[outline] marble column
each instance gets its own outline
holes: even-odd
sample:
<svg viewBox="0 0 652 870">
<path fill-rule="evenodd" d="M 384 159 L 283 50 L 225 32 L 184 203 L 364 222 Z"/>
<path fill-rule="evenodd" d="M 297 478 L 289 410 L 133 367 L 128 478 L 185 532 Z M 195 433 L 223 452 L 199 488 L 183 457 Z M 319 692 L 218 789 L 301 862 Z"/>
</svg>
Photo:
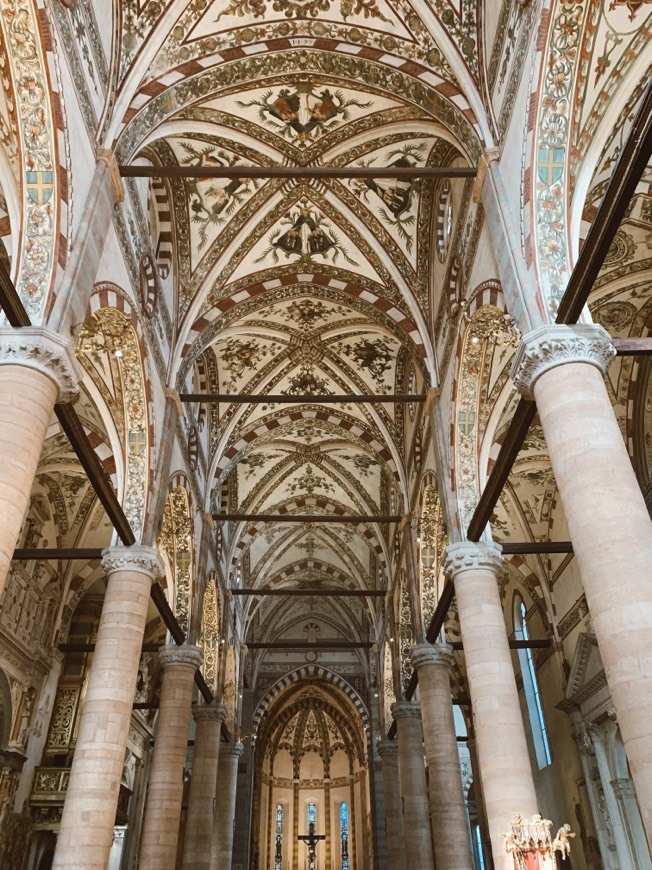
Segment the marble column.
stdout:
<svg viewBox="0 0 652 870">
<path fill-rule="evenodd" d="M 163 671 L 160 702 L 141 839 L 139 869 L 144 870 L 174 870 L 175 866 L 183 795 L 183 774 L 187 751 L 187 744 L 195 673 L 202 660 L 201 651 L 193 645 L 161 647 L 160 660 Z"/>
<path fill-rule="evenodd" d="M 400 783 L 403 809 L 403 817 L 405 836 L 404 844 L 405 852 L 402 864 L 409 870 L 433 870 L 434 865 L 431 832 L 420 710 L 418 705 L 408 701 L 399 701 L 391 705 L 392 715 L 396 723 L 399 754 Z"/>
<path fill-rule="evenodd" d="M 571 326 L 556 325 L 539 328 L 525 337 L 515 359 L 512 374 L 517 388 L 524 396 L 535 399 L 601 655 L 635 785 L 648 843 L 652 849 L 652 628 L 652 524 L 602 377 L 615 352 L 608 334 L 599 325 L 579 324 Z"/>
<path fill-rule="evenodd" d="M 103 565 L 107 578 L 107 585 L 73 761 L 53 863 L 54 870 L 79 870 L 106 870 L 114 837 L 114 825 L 146 620 L 152 581 L 163 574 L 164 568 L 157 550 L 142 546 L 108 548 L 103 555 Z"/>
<path fill-rule="evenodd" d="M 193 710 L 193 717 L 196 723 L 192 771 L 190 784 L 183 856 L 183 870 L 209 870 L 210 865 L 212 830 L 214 821 L 221 729 L 227 711 L 224 705 L 213 702 L 196 706 Z"/>
<path fill-rule="evenodd" d="M 387 864 L 387 868 L 397 868 L 402 865 L 405 854 L 405 831 L 404 827 L 399 766 L 399 749 L 397 741 L 385 739 L 378 743 L 377 750 L 382 762 L 382 775 L 384 800 Z"/>
<path fill-rule="evenodd" d="M 481 779 L 493 856 L 496 870 L 513 870 L 513 861 L 504 850 L 504 835 L 510 828 L 515 811 L 528 818 L 538 812 L 536 796 L 524 728 L 497 580 L 502 573 L 501 549 L 497 544 L 464 542 L 450 545 L 446 548 L 443 567 L 447 575 L 454 581 L 473 716 Z"/>
<path fill-rule="evenodd" d="M 452 705 L 449 672 L 453 659 L 450 645 L 425 643 L 414 646 L 411 653 L 412 664 L 418 675 L 419 692 L 425 751 L 429 775 L 429 793 L 434 853 L 437 870 L 466 870 L 473 865 L 469 837 L 469 831 L 462 782 Z"/>
<path fill-rule="evenodd" d="M 217 794 L 212 844 L 210 870 L 231 870 L 232 859 L 237 785 L 238 763 L 243 750 L 243 745 L 239 741 L 234 743 L 222 744 L 220 751 L 219 772 L 217 788 Z"/>
<path fill-rule="evenodd" d="M 0 595 L 4 588 L 9 567 L 29 503 L 31 489 L 55 403 L 59 401 L 69 401 L 77 393 L 78 367 L 68 341 L 61 336 L 46 329 L 35 327 L 1 327 L 0 332 L 0 454 L 2 461 L 0 470 Z"/>
</svg>

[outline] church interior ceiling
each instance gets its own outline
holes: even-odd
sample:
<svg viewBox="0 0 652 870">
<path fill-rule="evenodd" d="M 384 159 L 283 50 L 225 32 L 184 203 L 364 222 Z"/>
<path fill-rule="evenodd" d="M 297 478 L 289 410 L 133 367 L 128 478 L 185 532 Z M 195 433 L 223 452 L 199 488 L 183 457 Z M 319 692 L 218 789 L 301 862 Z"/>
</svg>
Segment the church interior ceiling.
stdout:
<svg viewBox="0 0 652 870">
<path fill-rule="evenodd" d="M 517 332 L 490 330 L 507 309 L 482 206 L 473 200 L 473 180 L 374 179 L 371 169 L 478 166 L 485 149 L 510 147 L 518 156 L 508 171 L 531 179 L 514 205 L 519 241 L 535 260 L 541 288 L 540 308 L 552 317 L 573 261 L 599 206 L 642 90 L 621 91 L 622 82 L 644 77 L 641 46 L 652 28 L 650 3 L 554 1 L 536 58 L 530 52 L 541 3 L 383 0 L 127 0 L 114 4 L 51 3 L 57 62 L 74 84 L 77 107 L 63 106 L 94 141 L 114 150 L 119 163 L 216 171 L 216 176 L 125 179 L 126 201 L 115 209 L 115 231 L 124 262 L 122 289 L 106 288 L 103 305 L 91 307 L 74 332 L 84 381 L 76 409 L 139 537 L 154 499 L 150 484 L 163 451 L 163 385 L 183 392 L 276 396 L 273 402 L 185 403 L 177 431 L 159 545 L 167 561 L 166 594 L 181 625 L 206 645 L 211 685 L 223 688 L 232 728 L 242 686 L 256 686 L 256 703 L 293 669 L 319 665 L 346 681 L 370 707 L 378 693 L 383 731 L 392 723 L 387 703 L 404 691 L 412 675 L 408 649 L 432 616 L 443 585 L 441 554 L 450 536 L 464 532 L 518 403 L 509 375 Z M 59 287 L 84 203 L 64 208 L 42 186 L 79 144 L 60 131 L 58 149 L 38 51 L 34 47 L 30 90 L 14 112 L 7 87 L 0 95 L 0 135 L 16 190 L 25 171 L 42 173 L 17 214 L 8 180 L 0 192 L 0 252 L 21 275 L 18 291 L 35 319 L 50 306 L 47 287 Z M 38 469 L 21 547 L 102 547 L 111 542 L 111 528 L 63 434 L 53 421 Z M 644 336 L 651 327 L 652 172 L 647 169 L 590 298 L 590 314 L 615 337 Z M 491 532 L 498 542 L 568 540 L 568 533 L 541 428 L 535 420 L 492 517 Z M 2 613 L 10 632 L 29 639 L 24 601 L 33 598 L 41 646 L 63 639 L 81 597 L 103 591 L 98 559 L 87 564 L 29 562 L 13 568 Z M 270 746 L 295 754 L 313 743 L 323 755 L 345 745 L 362 761 L 366 742 L 350 723 L 351 711 L 336 693 L 302 684 L 279 699 L 262 725 Z M 584 613 L 571 554 L 511 556 L 504 587 L 523 589 L 541 635 L 564 641 Z M 613 363 L 606 383 L 639 478 L 652 504 L 652 382 L 649 365 L 626 356 Z M 444 470 L 455 490 L 454 528 L 447 528 L 437 501 L 433 437 L 425 403 L 283 402 L 305 396 L 424 394 L 435 387 L 441 394 Z M 280 166 L 364 167 L 365 177 L 342 179 L 219 178 L 219 169 Z M 252 650 L 240 660 L 233 651 L 236 640 L 246 642 L 366 642 L 373 652 Z M 209 527 L 208 514 L 409 517 L 409 523 L 234 520 Z M 223 590 L 235 587 L 376 591 L 386 597 L 230 597 Z M 29 0 L 0 1 L 2 45 L 30 38 Z M 540 79 L 540 101 L 529 108 L 531 127 L 516 143 L 508 138 L 516 112 L 527 113 L 517 92 L 525 75 Z M 205 587 L 190 576 L 205 557 L 204 534 L 209 534 L 215 601 L 208 619 L 198 603 Z M 452 693 L 466 695 L 463 653 L 456 653 Z M 152 607 L 145 641 L 161 641 L 164 630 Z M 444 626 L 448 641 L 461 640 L 454 603 Z M 23 220 L 30 241 L 28 258 L 11 227 Z M 34 143 L 33 149 L 11 147 L 17 136 Z M 71 189 L 87 183 L 64 170 Z"/>
</svg>

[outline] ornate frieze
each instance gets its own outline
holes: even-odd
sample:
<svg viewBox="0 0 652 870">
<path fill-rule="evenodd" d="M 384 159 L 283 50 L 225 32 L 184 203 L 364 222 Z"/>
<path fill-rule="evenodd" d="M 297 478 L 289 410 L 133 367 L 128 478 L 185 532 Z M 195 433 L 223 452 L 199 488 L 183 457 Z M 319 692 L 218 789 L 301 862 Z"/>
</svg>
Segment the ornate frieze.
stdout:
<svg viewBox="0 0 652 870">
<path fill-rule="evenodd" d="M 484 569 L 492 569 L 499 577 L 502 573 L 503 568 L 502 549 L 497 543 L 475 542 L 460 542 L 451 544 L 445 550 L 443 562 L 443 569 L 446 575 L 452 578 L 464 571 Z"/>
<path fill-rule="evenodd" d="M 132 571 L 147 574 L 153 581 L 164 576 L 165 569 L 158 549 L 142 545 L 134 545 L 129 547 L 118 546 L 106 548 L 103 552 L 102 561 L 102 567 L 107 575 L 117 571 Z"/>
<path fill-rule="evenodd" d="M 453 662 L 452 647 L 448 644 L 435 644 L 426 643 L 416 645 L 412 648 L 411 655 L 412 666 L 417 670 L 422 667 L 432 665 L 442 666 L 449 668 Z"/>
<path fill-rule="evenodd" d="M 58 389 L 58 401 L 68 402 L 77 394 L 80 375 L 69 341 L 54 332 L 38 327 L 24 327 L 20 328 L 2 327 L 0 331 L 0 365 L 16 365 L 36 369 L 54 381 Z"/>
<path fill-rule="evenodd" d="M 540 327 L 525 336 L 516 354 L 511 371 L 511 376 L 517 389 L 522 396 L 529 399 L 534 399 L 534 384 L 541 375 L 552 368 L 569 363 L 584 363 L 595 366 L 604 374 L 616 352 L 609 335 L 601 326 L 594 324 L 584 324 L 564 325 L 560 324 Z"/>
</svg>

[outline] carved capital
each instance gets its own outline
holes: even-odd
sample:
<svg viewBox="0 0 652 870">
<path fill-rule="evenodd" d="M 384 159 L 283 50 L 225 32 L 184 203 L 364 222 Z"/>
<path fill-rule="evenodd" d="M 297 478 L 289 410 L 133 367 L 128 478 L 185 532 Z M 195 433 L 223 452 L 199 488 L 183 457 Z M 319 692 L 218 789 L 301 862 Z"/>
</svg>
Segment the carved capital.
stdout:
<svg viewBox="0 0 652 870">
<path fill-rule="evenodd" d="M 226 756 L 239 759 L 243 752 L 243 743 L 239 741 L 232 743 L 221 743 L 219 752 L 220 756 Z"/>
<path fill-rule="evenodd" d="M 502 549 L 497 543 L 475 542 L 460 542 L 451 544 L 444 550 L 443 567 L 445 574 L 453 579 L 458 575 L 466 571 L 472 571 L 480 569 L 490 569 L 495 573 L 497 578 L 501 576 L 503 568 Z"/>
<path fill-rule="evenodd" d="M 58 402 L 69 402 L 77 394 L 80 375 L 78 366 L 70 342 L 56 333 L 40 327 L 0 327 L 0 365 L 17 365 L 35 369 L 54 381 L 58 390 Z"/>
<path fill-rule="evenodd" d="M 417 670 L 422 667 L 432 665 L 442 666 L 448 669 L 451 665 L 453 661 L 452 647 L 447 644 L 436 644 L 424 643 L 413 646 L 411 652 L 411 662 L 414 669 Z"/>
<path fill-rule="evenodd" d="M 221 723 L 224 721 L 228 712 L 226 706 L 220 703 L 212 702 L 213 703 L 197 705 L 193 709 L 192 714 L 195 722 L 206 721 L 215 721 Z"/>
<path fill-rule="evenodd" d="M 199 667 L 203 660 L 202 652 L 197 646 L 183 644 L 185 645 L 170 645 L 164 646 L 159 649 L 159 660 L 162 668 L 166 668 L 172 666 L 180 666 L 190 668 L 194 673 Z"/>
<path fill-rule="evenodd" d="M 519 393 L 526 398 L 534 399 L 533 391 L 536 380 L 547 371 L 555 367 L 569 363 L 584 363 L 595 366 L 604 374 L 616 352 L 609 335 L 602 327 L 596 324 L 579 324 L 569 325 L 556 324 L 541 327 L 529 333 L 524 337 L 515 357 L 510 374 Z"/>
<path fill-rule="evenodd" d="M 103 550 L 102 557 L 102 568 L 107 575 L 117 571 L 132 571 L 145 574 L 153 581 L 163 576 L 165 569 L 160 554 L 156 548 L 140 545 L 133 545 L 129 547 L 119 546 L 109 547 Z"/>
<path fill-rule="evenodd" d="M 112 150 L 104 148 L 98 148 L 96 155 L 97 163 L 104 163 L 110 176 L 112 184 L 114 196 L 114 203 L 118 204 L 123 202 L 125 198 L 125 191 L 119 168 Z"/>
<path fill-rule="evenodd" d="M 402 718 L 421 718 L 421 711 L 419 705 L 408 701 L 397 701 L 391 705 L 391 710 L 392 716 L 395 721 Z"/>
<path fill-rule="evenodd" d="M 399 750 L 397 741 L 386 739 L 378 742 L 377 747 L 377 751 L 380 757 L 384 759 L 386 757 L 397 757 Z"/>
</svg>

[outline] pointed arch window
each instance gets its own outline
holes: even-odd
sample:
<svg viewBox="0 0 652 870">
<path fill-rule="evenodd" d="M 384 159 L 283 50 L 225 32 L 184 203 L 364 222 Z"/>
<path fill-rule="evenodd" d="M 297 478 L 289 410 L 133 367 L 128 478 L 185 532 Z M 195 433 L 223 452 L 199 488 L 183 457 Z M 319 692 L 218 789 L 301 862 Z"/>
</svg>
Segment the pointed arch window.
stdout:
<svg viewBox="0 0 652 870">
<path fill-rule="evenodd" d="M 279 802 L 276 807 L 275 847 L 274 870 L 282 870 L 283 856 L 283 805 Z"/>
<path fill-rule="evenodd" d="M 532 651 L 530 648 L 518 651 L 518 654 L 536 756 L 539 770 L 551 764 L 551 758 L 550 747 L 540 694 L 539 686 Z M 527 622 L 527 609 L 523 598 L 515 594 L 514 601 L 514 628 L 516 640 L 530 640 Z"/>
<path fill-rule="evenodd" d="M 349 812 L 348 805 L 345 801 L 340 804 L 340 829 L 341 851 L 341 870 L 349 870 L 348 834 L 349 820 Z"/>
</svg>

